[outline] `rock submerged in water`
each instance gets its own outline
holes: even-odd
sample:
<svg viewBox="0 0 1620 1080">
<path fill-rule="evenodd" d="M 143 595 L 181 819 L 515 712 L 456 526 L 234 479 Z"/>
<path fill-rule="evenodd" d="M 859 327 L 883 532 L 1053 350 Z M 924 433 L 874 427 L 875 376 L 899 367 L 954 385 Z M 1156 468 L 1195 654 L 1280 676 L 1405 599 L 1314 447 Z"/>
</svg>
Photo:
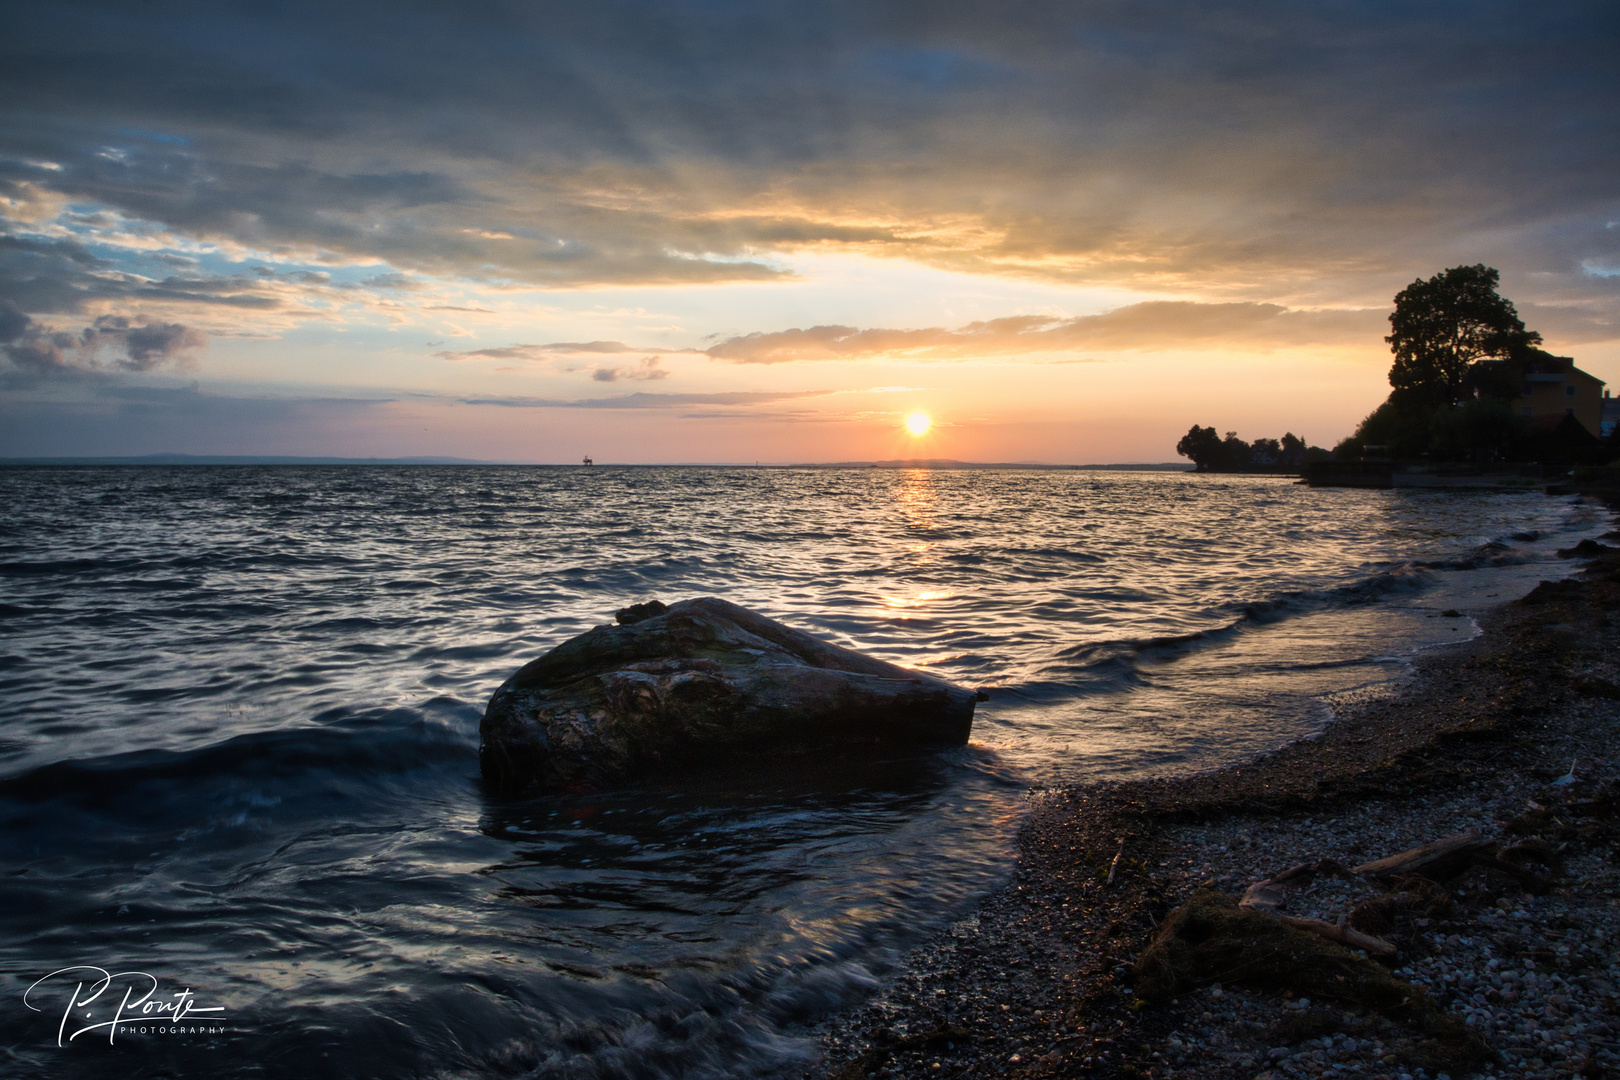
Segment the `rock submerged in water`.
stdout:
<svg viewBox="0 0 1620 1080">
<path fill-rule="evenodd" d="M 666 606 L 655 600 L 618 611 L 618 625 L 600 625 L 555 647 L 511 676 L 492 696 L 481 724 L 480 766 L 487 786 L 496 796 L 597 787 L 699 759 L 769 748 L 863 744 L 965 744 L 971 729 L 977 692 L 842 648 L 718 598 L 696 598 Z"/>
</svg>

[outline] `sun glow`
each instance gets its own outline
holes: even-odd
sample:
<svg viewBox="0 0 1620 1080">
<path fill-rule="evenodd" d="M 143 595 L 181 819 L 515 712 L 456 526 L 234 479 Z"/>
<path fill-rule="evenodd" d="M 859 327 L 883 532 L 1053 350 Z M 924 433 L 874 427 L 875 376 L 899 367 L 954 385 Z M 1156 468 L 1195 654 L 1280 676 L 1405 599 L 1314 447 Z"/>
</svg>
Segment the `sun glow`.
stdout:
<svg viewBox="0 0 1620 1080">
<path fill-rule="evenodd" d="M 921 436 L 927 433 L 932 427 L 932 421 L 929 415 L 918 410 L 905 417 L 904 424 L 906 429 L 911 436 Z"/>
</svg>

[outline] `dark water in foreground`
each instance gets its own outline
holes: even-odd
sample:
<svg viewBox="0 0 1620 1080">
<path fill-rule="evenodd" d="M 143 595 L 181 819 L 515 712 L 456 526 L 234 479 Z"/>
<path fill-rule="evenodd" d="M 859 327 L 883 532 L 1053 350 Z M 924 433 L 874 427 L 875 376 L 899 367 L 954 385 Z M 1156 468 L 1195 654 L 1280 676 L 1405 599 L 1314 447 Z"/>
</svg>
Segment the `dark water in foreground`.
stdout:
<svg viewBox="0 0 1620 1080">
<path fill-rule="evenodd" d="M 1549 554 L 1607 526 L 1585 505 L 1535 494 L 1309 490 L 1278 479 L 1126 473 L 856 470 L 196 467 L 0 470 L 0 959 L 0 1031 L 12 1076 L 762 1076 L 803 1062 L 802 1024 L 861 996 L 905 948 L 1000 880 L 1027 784 L 1207 768 L 1318 730 L 1336 700 L 1379 692 L 1418 649 L 1474 632 L 1442 609 L 1478 610 L 1568 571 Z M 915 759 L 699 777 L 602 795 L 501 803 L 483 796 L 476 775 L 477 723 L 488 693 L 522 662 L 634 600 L 719 594 L 864 650 L 990 691 L 970 747 Z M 224 1011 L 67 1035 L 110 1019 L 131 975 L 63 1019 L 83 972 L 32 982 L 74 964 L 152 975 L 159 999 Z"/>
</svg>

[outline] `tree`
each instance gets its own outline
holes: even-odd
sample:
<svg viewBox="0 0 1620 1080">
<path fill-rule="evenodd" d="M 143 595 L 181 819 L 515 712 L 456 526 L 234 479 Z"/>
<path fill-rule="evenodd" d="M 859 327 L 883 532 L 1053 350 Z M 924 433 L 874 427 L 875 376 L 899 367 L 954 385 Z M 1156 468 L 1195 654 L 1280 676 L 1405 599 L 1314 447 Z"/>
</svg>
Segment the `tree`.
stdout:
<svg viewBox="0 0 1620 1080">
<path fill-rule="evenodd" d="M 1177 453 L 1193 460 L 1199 471 L 1239 472 L 1299 469 L 1308 461 L 1329 459 L 1329 452 L 1319 447 L 1311 447 L 1302 439 L 1290 432 L 1280 438 L 1259 438 L 1250 443 L 1243 440 L 1234 432 L 1227 432 L 1223 439 L 1214 428 L 1194 425 L 1176 446 Z"/>
<path fill-rule="evenodd" d="M 1189 457 L 1200 471 L 1206 471 L 1220 463 L 1221 439 L 1213 427 L 1201 428 L 1195 424 L 1176 446 L 1177 455 Z"/>
<path fill-rule="evenodd" d="M 1396 356 L 1388 377 L 1396 395 L 1434 407 L 1453 405 L 1471 396 L 1475 365 L 1482 360 L 1507 359 L 1541 342 L 1541 335 L 1526 330 L 1512 303 L 1496 292 L 1500 274 L 1493 268 L 1480 264 L 1450 268 L 1427 280 L 1416 280 L 1395 297 L 1395 311 L 1389 316 L 1392 332 L 1386 339 Z"/>
<path fill-rule="evenodd" d="M 1297 468 L 1305 462 L 1308 449 L 1306 442 L 1291 432 L 1285 432 L 1280 441 L 1280 459 L 1283 465 L 1290 468 Z"/>
<path fill-rule="evenodd" d="M 1249 443 L 1239 437 L 1235 431 L 1228 431 L 1221 443 L 1219 467 L 1236 471 L 1248 468 L 1252 462 L 1252 449 Z"/>
</svg>

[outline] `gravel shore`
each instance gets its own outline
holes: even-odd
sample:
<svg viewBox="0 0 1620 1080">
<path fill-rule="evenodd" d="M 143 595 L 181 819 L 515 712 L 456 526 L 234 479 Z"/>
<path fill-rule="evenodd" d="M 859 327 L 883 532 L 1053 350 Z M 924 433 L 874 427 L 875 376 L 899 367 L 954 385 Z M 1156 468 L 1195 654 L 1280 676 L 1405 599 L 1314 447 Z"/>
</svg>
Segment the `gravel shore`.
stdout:
<svg viewBox="0 0 1620 1080">
<path fill-rule="evenodd" d="M 1425 1080 L 1471 1076 L 1529 1077 L 1620 1076 L 1620 767 L 1620 555 L 1600 550 L 1579 579 L 1548 585 L 1485 616 L 1481 638 L 1427 657 L 1400 696 L 1361 705 L 1314 738 L 1245 765 L 1188 779 L 1034 791 L 1013 881 L 969 917 L 911 955 L 904 973 L 869 1003 L 824 1028 L 818 1077 L 1095 1076 L 1262 1080 L 1330 1076 Z M 1396 1004 L 1358 996 L 1301 962 L 1297 977 L 1236 961 L 1221 978 L 1187 976 L 1169 998 L 1152 999 L 1141 961 L 1158 936 L 1161 957 L 1194 898 L 1229 912 L 1248 886 L 1303 863 L 1328 868 L 1289 887 L 1285 913 L 1365 930 L 1397 947 L 1374 975 L 1402 992 Z M 1496 840 L 1502 862 L 1378 885 L 1341 870 L 1465 832 Z M 1371 961 L 1304 932 L 1279 930 L 1367 970 Z"/>
</svg>

